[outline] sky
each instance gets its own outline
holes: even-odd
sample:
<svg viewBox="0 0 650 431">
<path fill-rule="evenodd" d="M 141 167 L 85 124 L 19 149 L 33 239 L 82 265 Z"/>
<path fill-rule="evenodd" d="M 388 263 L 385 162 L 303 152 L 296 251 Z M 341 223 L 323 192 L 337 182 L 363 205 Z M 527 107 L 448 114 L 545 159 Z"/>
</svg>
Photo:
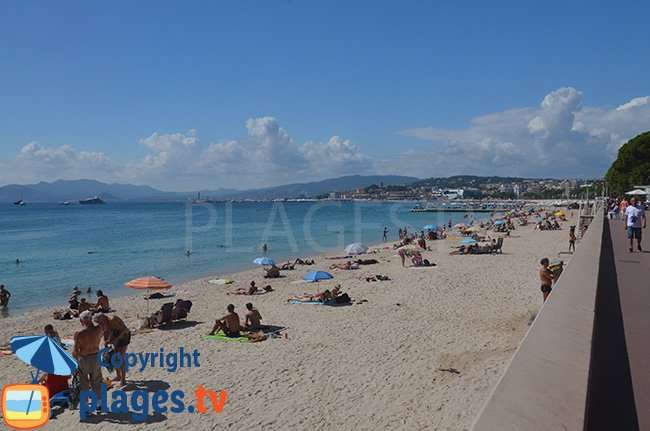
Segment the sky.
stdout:
<svg viewBox="0 0 650 431">
<path fill-rule="evenodd" d="M 646 17 L 650 15 L 650 2 L 562 1 L 305 1 L 301 0 L 89 1 L 44 2 L 13 0 L 0 2 L 0 185 L 84 178 L 110 182 L 145 184 L 171 191 L 226 188 L 248 188 L 311 181 L 351 174 L 400 174 L 423 178 L 464 174 L 570 178 L 602 178 L 621 145 L 650 127 L 650 59 Z"/>
</svg>

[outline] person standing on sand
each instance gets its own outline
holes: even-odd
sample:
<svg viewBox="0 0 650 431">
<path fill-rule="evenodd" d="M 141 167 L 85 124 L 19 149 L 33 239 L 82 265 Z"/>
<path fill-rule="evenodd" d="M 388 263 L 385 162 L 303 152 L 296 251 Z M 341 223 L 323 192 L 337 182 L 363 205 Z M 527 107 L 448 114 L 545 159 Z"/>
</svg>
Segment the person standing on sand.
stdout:
<svg viewBox="0 0 650 431">
<path fill-rule="evenodd" d="M 640 253 L 642 250 L 641 244 L 642 236 L 642 229 L 646 229 L 646 219 L 645 212 L 642 205 L 640 205 L 635 197 L 631 197 L 630 204 L 626 209 L 624 213 L 624 218 L 627 235 L 629 242 L 629 252 L 633 252 L 633 241 L 635 237 L 637 240 L 637 248 Z"/>
<path fill-rule="evenodd" d="M 11 294 L 8 290 L 6 290 L 4 285 L 0 285 L 0 307 L 5 308 L 7 308 Z"/>
<path fill-rule="evenodd" d="M 383 231 L 383 242 L 386 242 L 387 240 L 387 235 L 389 231 L 387 227 L 385 227 Z"/>
<path fill-rule="evenodd" d="M 570 228 L 569 235 L 569 252 L 575 251 L 575 244 L 576 240 L 575 231 L 575 226 L 571 226 Z"/>
<path fill-rule="evenodd" d="M 83 328 L 82 330 L 74 334 L 74 344 L 73 357 L 77 359 L 80 378 L 80 390 L 85 391 L 91 389 L 95 392 L 98 402 L 98 406 L 101 399 L 102 372 L 97 358 L 99 350 L 99 345 L 103 334 L 102 330 L 99 326 L 95 326 L 92 321 L 92 315 L 90 311 L 86 311 L 80 314 L 80 322 Z"/>
<path fill-rule="evenodd" d="M 94 317 L 95 322 L 100 326 L 103 332 L 105 345 L 112 345 L 115 353 L 120 355 L 124 358 L 129 344 L 131 340 L 131 333 L 127 326 L 118 316 L 114 315 L 110 317 L 102 313 L 97 313 Z M 119 381 L 121 386 L 126 386 L 126 376 L 125 365 L 124 361 L 120 366 L 115 368 L 117 376 L 112 381 Z"/>
<path fill-rule="evenodd" d="M 543 294 L 543 301 L 545 301 L 552 290 L 553 281 L 556 277 L 554 273 L 548 268 L 549 264 L 549 258 L 543 258 L 540 262 L 541 266 L 539 272 L 541 284 L 541 290 Z"/>
</svg>

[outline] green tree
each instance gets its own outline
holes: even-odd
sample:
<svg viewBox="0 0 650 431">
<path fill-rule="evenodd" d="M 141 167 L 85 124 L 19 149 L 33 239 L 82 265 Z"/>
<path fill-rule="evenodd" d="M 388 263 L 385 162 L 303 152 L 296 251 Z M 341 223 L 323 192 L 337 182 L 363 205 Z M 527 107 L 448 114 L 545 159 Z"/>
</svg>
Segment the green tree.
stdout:
<svg viewBox="0 0 650 431">
<path fill-rule="evenodd" d="M 646 184 L 650 184 L 650 130 L 637 136 L 630 140 L 619 149 L 617 158 L 612 164 L 605 176 L 610 192 L 610 196 L 619 195 L 629 190 L 635 185 Z"/>
</svg>

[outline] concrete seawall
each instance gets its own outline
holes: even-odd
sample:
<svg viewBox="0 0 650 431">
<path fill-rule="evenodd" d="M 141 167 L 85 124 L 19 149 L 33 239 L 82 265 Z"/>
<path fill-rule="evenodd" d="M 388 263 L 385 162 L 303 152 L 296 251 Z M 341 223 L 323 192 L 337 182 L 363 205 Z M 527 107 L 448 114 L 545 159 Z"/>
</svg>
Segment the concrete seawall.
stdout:
<svg viewBox="0 0 650 431">
<path fill-rule="evenodd" d="M 587 409 L 595 316 L 605 221 L 601 216 L 596 216 L 551 294 L 539 313 L 474 423 L 471 429 L 477 431 L 584 430 Z"/>
</svg>

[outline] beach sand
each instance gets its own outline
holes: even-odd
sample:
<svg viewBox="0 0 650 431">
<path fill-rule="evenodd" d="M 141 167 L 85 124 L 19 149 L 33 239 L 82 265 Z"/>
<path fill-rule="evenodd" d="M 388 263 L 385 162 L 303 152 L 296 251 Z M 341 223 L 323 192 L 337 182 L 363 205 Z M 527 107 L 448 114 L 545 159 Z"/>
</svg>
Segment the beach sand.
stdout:
<svg viewBox="0 0 650 431">
<path fill-rule="evenodd" d="M 128 415 L 111 413 L 89 418 L 85 424 L 80 423 L 79 412 L 66 410 L 48 423 L 43 429 L 146 429 L 150 430 L 191 429 L 356 430 L 360 429 L 465 430 L 471 424 L 527 330 L 533 314 L 543 305 L 537 276 L 540 257 L 556 258 L 559 251 L 566 251 L 569 222 L 564 222 L 560 231 L 533 231 L 533 226 L 519 227 L 504 242 L 502 255 L 449 256 L 449 251 L 457 242 L 446 240 L 428 242 L 433 251 L 422 253 L 438 266 L 427 268 L 403 268 L 395 250 L 389 249 L 362 258 L 375 258 L 381 263 L 347 271 L 330 271 L 336 279 L 317 283 L 299 282 L 308 271 L 328 268 L 331 263 L 344 261 L 315 257 L 316 266 L 297 266 L 295 271 L 282 271 L 286 278 L 267 281 L 276 291 L 260 296 L 229 296 L 225 294 L 254 280 L 259 287 L 267 284 L 259 267 L 237 274 L 219 274 L 212 278 L 231 278 L 238 282 L 228 286 L 210 285 L 205 278 L 172 288 L 188 292 L 180 296 L 194 302 L 189 322 L 134 335 L 129 352 L 177 352 L 180 347 L 200 350 L 200 368 L 184 368 L 172 373 L 158 367 L 129 373 L 128 379 L 144 389 L 185 390 L 185 402 L 193 405 L 193 393 L 198 384 L 212 390 L 225 390 L 229 394 L 223 412 L 154 414 L 146 425 L 132 421 Z M 210 331 L 216 317 L 224 316 L 227 303 L 233 303 L 242 317 L 245 303 L 251 301 L 261 312 L 264 323 L 286 327 L 286 337 L 255 343 L 201 341 L 201 335 Z M 44 325 L 51 322 L 62 336 L 71 336 L 80 327 L 77 320 L 53 321 L 50 310 L 38 310 L 1 320 L 0 344 L 7 344 L 11 336 L 41 334 Z M 288 296 L 332 288 L 337 281 L 352 298 L 354 305 L 337 307 L 287 304 Z M 138 314 L 145 315 L 144 293 L 112 299 L 111 305 L 132 329 L 139 327 Z M 30 368 L 13 356 L 0 356 L 0 385 L 27 382 Z M 367 282 L 356 277 L 373 274 L 389 275 L 391 281 Z M 151 300 L 151 312 L 170 299 Z"/>
</svg>

